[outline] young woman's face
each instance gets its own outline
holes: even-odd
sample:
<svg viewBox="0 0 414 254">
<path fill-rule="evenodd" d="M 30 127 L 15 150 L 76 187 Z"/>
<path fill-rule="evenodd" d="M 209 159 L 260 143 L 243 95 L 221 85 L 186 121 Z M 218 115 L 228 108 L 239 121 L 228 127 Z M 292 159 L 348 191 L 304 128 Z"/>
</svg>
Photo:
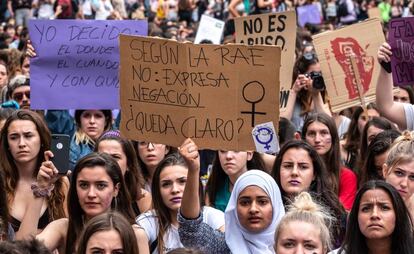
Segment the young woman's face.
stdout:
<svg viewBox="0 0 414 254">
<path fill-rule="evenodd" d="M 360 134 L 362 134 L 364 128 L 367 121 L 371 119 L 375 116 L 378 117 L 380 116 L 378 112 L 374 109 L 369 109 L 367 110 L 368 118 L 367 120 L 365 113 L 363 111 L 360 115 L 358 119 L 358 129 Z"/>
<path fill-rule="evenodd" d="M 394 208 L 390 197 L 387 192 L 381 189 L 372 189 L 374 190 L 369 190 L 362 195 L 359 206 L 358 213 L 358 222 L 361 233 L 369 240 L 375 240 L 386 239 L 390 238 L 394 230 L 396 218 Z"/>
<path fill-rule="evenodd" d="M 178 165 L 173 166 L 168 166 L 163 169 L 160 174 L 160 192 L 163 202 L 170 210 L 175 212 L 181 207 L 181 203 L 182 197 L 187 180 L 188 168 Z"/>
<path fill-rule="evenodd" d="M 283 156 L 280 168 L 280 176 L 281 188 L 289 195 L 295 195 L 303 191 L 308 190 L 311 183 L 315 178 L 314 174 L 314 170 L 312 160 L 306 150 L 299 148 L 292 148 L 287 150 Z"/>
<path fill-rule="evenodd" d="M 305 136 L 306 142 L 307 142 L 317 151 L 319 155 L 323 156 L 329 152 L 332 146 L 332 139 L 331 134 L 327 126 L 324 124 L 320 122 L 315 121 L 309 125 Z"/>
<path fill-rule="evenodd" d="M 86 250 L 86 254 L 120 254 L 124 253 L 123 248 L 122 240 L 118 231 L 113 229 L 105 231 L 99 231 L 93 234 L 89 239 L 87 243 Z"/>
<path fill-rule="evenodd" d="M 408 92 L 405 89 L 399 88 L 397 93 L 394 94 L 394 101 L 397 102 L 406 103 L 410 103 L 410 100 Z"/>
<path fill-rule="evenodd" d="M 81 130 L 88 135 L 91 139 L 96 140 L 101 136 L 104 131 L 106 121 L 105 116 L 103 112 L 99 110 L 87 110 L 83 111 L 80 117 L 81 126 Z"/>
<path fill-rule="evenodd" d="M 370 125 L 372 126 L 368 127 L 367 132 L 367 144 L 369 145 L 373 139 L 374 139 L 376 135 L 384 131 L 383 129 L 375 127 L 376 126 Z"/>
<path fill-rule="evenodd" d="M 91 218 L 95 216 L 103 213 L 110 209 L 112 200 L 118 195 L 119 187 L 118 185 L 115 186 L 112 180 L 106 171 L 104 167 L 100 166 L 96 166 L 92 167 L 86 167 L 82 169 L 78 174 L 76 181 L 76 188 L 79 200 L 80 205 L 87 217 Z"/>
<path fill-rule="evenodd" d="M 98 150 L 98 152 L 101 152 L 106 153 L 112 156 L 117 162 L 122 171 L 122 175 L 124 175 L 127 170 L 127 159 L 125 154 L 122 148 L 122 145 L 116 140 L 104 140 L 99 143 Z"/>
<path fill-rule="evenodd" d="M 247 171 L 247 161 L 251 160 L 253 153 L 251 152 L 246 152 L 240 151 L 242 152 L 230 151 L 218 151 L 219 161 L 220 159 L 220 164 L 224 171 L 228 176 L 235 176 L 236 178 L 242 174 Z"/>
<path fill-rule="evenodd" d="M 290 221 L 283 226 L 280 230 L 277 242 L 275 244 L 275 249 L 276 253 L 281 254 L 325 254 L 326 252 L 323 246 L 320 234 L 320 230 L 312 224 L 306 222 L 300 221 Z"/>
<path fill-rule="evenodd" d="M 384 174 L 386 182 L 390 184 L 399 192 L 401 196 L 405 201 L 409 199 L 414 193 L 414 159 L 412 161 L 398 164 L 388 170 L 386 169 L 384 170 Z"/>
<path fill-rule="evenodd" d="M 36 161 L 40 150 L 41 144 L 41 140 L 35 124 L 29 120 L 15 120 L 8 126 L 7 133 L 7 138 L 9 146 L 10 151 L 12 156 L 17 163 L 26 163 Z"/>
<path fill-rule="evenodd" d="M 162 144 L 147 142 L 139 142 L 138 147 L 138 154 L 140 158 L 150 171 L 151 170 L 155 170 L 156 167 L 162 159 L 164 159 L 165 155 L 167 154 L 169 150 L 166 146 L 166 145 Z"/>
<path fill-rule="evenodd" d="M 271 224 L 273 215 L 273 209 L 270 197 L 266 193 L 264 190 L 257 186 L 252 185 L 247 187 L 242 191 L 240 193 L 237 200 L 237 214 L 241 225 L 247 230 L 254 233 L 258 233 L 264 230 Z"/>
</svg>

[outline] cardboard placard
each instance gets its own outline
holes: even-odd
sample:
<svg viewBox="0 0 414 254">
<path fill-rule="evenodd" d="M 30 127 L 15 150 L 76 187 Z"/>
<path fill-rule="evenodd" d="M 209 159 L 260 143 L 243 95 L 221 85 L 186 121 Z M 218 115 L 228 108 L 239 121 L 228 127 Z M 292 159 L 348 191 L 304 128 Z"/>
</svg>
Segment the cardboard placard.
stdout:
<svg viewBox="0 0 414 254">
<path fill-rule="evenodd" d="M 278 45 L 282 47 L 282 57 L 280 77 L 280 106 L 281 110 L 286 107 L 292 82 L 293 67 L 295 60 L 296 30 L 296 11 L 287 11 L 289 12 L 284 12 L 255 15 L 251 15 L 234 19 L 236 32 L 236 42 L 249 45 Z"/>
<path fill-rule="evenodd" d="M 118 37 L 119 33 L 142 35 L 147 35 L 148 26 L 147 21 L 123 20 L 125 21 L 105 20 L 30 20 L 29 25 L 29 31 L 31 40 L 36 52 L 37 56 L 31 59 L 31 109 L 119 109 L 119 83 L 118 76 L 119 58 Z"/>
<path fill-rule="evenodd" d="M 194 43 L 197 44 L 204 40 L 209 40 L 214 44 L 220 44 L 225 24 L 226 23 L 222 21 L 206 15 L 202 15 L 200 23 L 198 27 L 196 37 Z"/>
<path fill-rule="evenodd" d="M 374 7 L 370 8 L 368 10 L 368 17 L 371 18 L 377 18 L 381 20 L 381 13 L 379 9 L 380 8 Z"/>
<path fill-rule="evenodd" d="M 412 85 L 414 81 L 414 55 L 412 54 L 412 50 L 414 46 L 414 39 L 413 41 L 414 33 L 414 17 L 410 17 L 406 18 L 390 19 L 388 40 L 390 45 L 392 49 L 392 53 L 391 62 L 394 85 L 401 86 Z"/>
<path fill-rule="evenodd" d="M 371 19 L 364 22 L 352 25 L 333 31 L 323 33 L 313 36 L 314 44 L 320 63 L 322 71 L 333 112 L 338 112 L 344 109 L 352 106 L 361 105 L 361 99 L 359 95 L 350 56 L 355 54 L 355 59 L 359 74 L 364 96 L 367 103 L 375 100 L 375 93 L 379 72 L 381 67 L 376 59 L 377 52 L 379 47 L 385 40 L 379 19 Z"/>
<path fill-rule="evenodd" d="M 296 8 L 298 17 L 298 24 L 302 27 L 304 27 L 306 23 L 315 24 L 321 24 L 322 21 L 321 14 L 317 5 L 311 4 L 306 4 L 308 5 L 299 6 Z"/>
<path fill-rule="evenodd" d="M 254 150 L 255 148 L 251 132 L 255 125 L 268 122 L 278 123 L 278 104 L 280 57 L 280 47 L 270 46 L 223 45 L 179 43 L 175 41 L 155 38 L 121 35 L 120 42 L 121 66 L 120 64 L 121 124 L 121 134 L 131 139 L 155 142 L 175 146 L 181 145 L 185 138 L 189 137 L 195 140 L 199 148 L 234 150 Z"/>
</svg>

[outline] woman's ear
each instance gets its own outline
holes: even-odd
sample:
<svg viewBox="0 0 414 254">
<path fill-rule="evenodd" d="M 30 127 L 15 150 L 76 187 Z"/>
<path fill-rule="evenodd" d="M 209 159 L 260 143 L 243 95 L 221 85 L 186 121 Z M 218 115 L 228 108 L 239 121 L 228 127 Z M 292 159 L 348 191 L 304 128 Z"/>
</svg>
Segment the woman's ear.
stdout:
<svg viewBox="0 0 414 254">
<path fill-rule="evenodd" d="M 166 144 L 165 149 L 165 155 L 167 155 L 168 154 L 170 150 L 170 146 L 167 146 Z"/>
<path fill-rule="evenodd" d="M 116 197 L 117 197 L 117 196 L 119 192 L 120 187 L 120 183 L 117 183 L 114 188 L 114 195 L 112 196 Z"/>
<path fill-rule="evenodd" d="M 386 163 L 384 163 L 382 167 L 382 172 L 384 179 L 389 173 L 389 171 L 390 169 Z"/>
<path fill-rule="evenodd" d="M 252 151 L 247 151 L 247 161 L 248 161 L 252 160 L 254 152 Z"/>
</svg>

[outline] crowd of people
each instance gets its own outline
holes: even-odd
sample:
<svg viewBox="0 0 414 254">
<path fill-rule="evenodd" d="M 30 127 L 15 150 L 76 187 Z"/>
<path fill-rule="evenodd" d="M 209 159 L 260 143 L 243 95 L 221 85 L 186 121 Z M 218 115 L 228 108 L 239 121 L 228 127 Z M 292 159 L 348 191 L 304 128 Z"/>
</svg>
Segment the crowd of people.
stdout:
<svg viewBox="0 0 414 254">
<path fill-rule="evenodd" d="M 162 254 L 199 253 L 356 254 L 364 253 L 403 254 L 414 253 L 414 98 L 412 86 L 401 87 L 395 91 L 391 72 L 386 67 L 391 61 L 392 49 L 386 41 L 378 50 L 377 61 L 382 64 L 376 90 L 376 102 L 335 112 L 331 110 L 327 91 L 314 88 L 311 72 L 320 72 L 321 68 L 312 43 L 312 34 L 362 21 L 378 9 L 385 33 L 390 19 L 413 16 L 413 1 L 321 0 L 100 0 L 1 0 L 0 6 L 0 119 L 0 253 L 101 253 Z M 322 22 L 297 28 L 296 58 L 288 101 L 278 123 L 279 153 L 270 155 L 251 151 L 200 150 L 194 140 L 187 139 L 178 147 L 141 140 L 128 140 L 119 133 L 119 112 L 106 109 L 32 110 L 30 100 L 30 57 L 36 57 L 35 50 L 29 41 L 28 25 L 29 19 L 148 19 L 149 35 L 185 41 L 193 41 L 202 14 L 225 21 L 222 43 L 234 42 L 234 18 L 247 15 L 293 10 L 302 5 L 317 5 Z M 55 168 L 51 149 L 52 134 L 67 134 L 70 138 L 68 169 Z"/>
</svg>

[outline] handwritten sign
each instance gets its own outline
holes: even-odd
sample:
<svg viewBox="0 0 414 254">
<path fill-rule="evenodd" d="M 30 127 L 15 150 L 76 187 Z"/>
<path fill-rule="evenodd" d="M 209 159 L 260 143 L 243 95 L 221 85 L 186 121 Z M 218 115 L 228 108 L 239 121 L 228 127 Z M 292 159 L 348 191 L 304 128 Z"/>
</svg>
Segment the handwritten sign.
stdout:
<svg viewBox="0 0 414 254">
<path fill-rule="evenodd" d="M 255 15 L 250 15 L 246 17 L 242 17 L 234 19 L 236 31 L 236 42 L 249 45 L 277 45 L 282 47 L 282 55 L 280 79 L 280 105 L 281 109 L 286 107 L 292 82 L 292 78 L 295 55 L 296 31 L 296 15 L 295 11 L 287 11 L 289 12 L 284 12 Z"/>
<path fill-rule="evenodd" d="M 408 85 L 412 85 L 414 81 L 414 73 L 413 69 L 414 63 L 414 54 L 411 53 L 414 47 L 414 18 L 410 17 L 406 18 L 391 19 L 389 26 L 389 43 L 392 49 L 392 53 L 391 62 L 393 79 L 395 85 L 401 86 Z"/>
<path fill-rule="evenodd" d="M 333 31 L 323 33 L 313 36 L 314 45 L 317 53 L 333 112 L 338 112 L 346 108 L 353 106 L 361 105 L 361 100 L 357 85 L 355 72 L 350 58 L 353 54 L 362 86 L 361 92 L 365 97 L 365 102 L 371 102 L 375 100 L 375 92 L 380 66 L 376 60 L 377 51 L 379 47 L 385 40 L 379 19 L 371 19 L 364 22 L 352 25 Z"/>
<path fill-rule="evenodd" d="M 35 109 L 114 109 L 119 108 L 119 82 L 118 78 L 119 58 L 118 38 L 120 33 L 143 35 L 147 35 L 147 21 L 90 21 L 68 20 L 30 20 L 29 25 L 29 30 L 32 43 L 38 56 L 31 59 L 31 107 Z"/>
<path fill-rule="evenodd" d="M 197 44 L 204 40 L 209 40 L 214 44 L 220 44 L 225 23 L 222 21 L 211 17 L 206 15 L 202 15 L 201 20 L 199 25 L 194 43 Z"/>
<path fill-rule="evenodd" d="M 121 111 L 122 116 L 120 128 L 123 135 L 131 139 L 149 141 L 178 146 L 188 137 L 193 138 L 200 148 L 232 150 L 254 150 L 255 146 L 251 133 L 256 124 L 268 122 L 278 123 L 278 100 L 280 57 L 280 47 L 272 46 L 221 45 L 180 43 L 170 40 L 121 35 L 120 40 L 121 65 L 120 74 Z"/>
<path fill-rule="evenodd" d="M 298 17 L 298 24 L 302 27 L 304 27 L 306 23 L 315 24 L 320 24 L 322 20 L 321 18 L 321 14 L 319 10 L 317 5 L 312 4 L 308 4 L 306 5 L 300 6 L 296 8 Z"/>
</svg>

